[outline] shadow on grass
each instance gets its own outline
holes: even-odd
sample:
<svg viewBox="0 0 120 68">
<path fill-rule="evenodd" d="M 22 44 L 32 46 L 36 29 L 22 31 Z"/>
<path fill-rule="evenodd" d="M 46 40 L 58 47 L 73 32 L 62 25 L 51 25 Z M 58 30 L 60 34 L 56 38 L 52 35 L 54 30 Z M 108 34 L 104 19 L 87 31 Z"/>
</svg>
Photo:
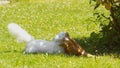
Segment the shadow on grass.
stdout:
<svg viewBox="0 0 120 68">
<path fill-rule="evenodd" d="M 108 55 L 113 56 L 117 58 L 120 58 L 120 47 L 118 46 L 108 45 L 107 42 L 108 42 L 112 43 L 110 41 L 104 40 L 104 39 L 99 32 L 99 34 L 92 32 L 94 33 L 91 33 L 90 37 L 78 38 L 72 38 L 79 44 L 88 52 L 95 55 L 102 55 L 100 56 L 104 55 Z"/>
<path fill-rule="evenodd" d="M 0 53 L 18 53 L 20 51 L 14 50 L 6 50 L 4 51 L 0 51 Z"/>
</svg>

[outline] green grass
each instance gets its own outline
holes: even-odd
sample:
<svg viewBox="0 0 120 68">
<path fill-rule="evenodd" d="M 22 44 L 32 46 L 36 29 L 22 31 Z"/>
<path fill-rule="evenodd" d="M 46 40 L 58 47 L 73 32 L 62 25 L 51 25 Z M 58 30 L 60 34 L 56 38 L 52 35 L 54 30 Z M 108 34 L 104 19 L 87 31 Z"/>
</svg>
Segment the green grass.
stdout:
<svg viewBox="0 0 120 68">
<path fill-rule="evenodd" d="M 94 6 L 93 6 L 89 4 L 89 0 L 81 0 L 83 1 L 77 0 L 59 0 L 61 1 L 55 0 L 37 0 L 35 1 L 29 0 L 29 2 L 26 0 L 21 0 L 23 1 L 13 2 L 8 5 L 0 6 L 0 55 L 0 68 L 119 68 L 120 66 L 120 61 L 118 58 L 114 58 L 114 56 L 106 56 L 108 55 L 103 56 L 99 56 L 96 58 L 77 57 L 75 56 L 67 56 L 62 54 L 58 55 L 44 54 L 22 54 L 23 51 L 25 47 L 25 44 L 23 43 L 17 43 L 15 39 L 8 33 L 7 27 L 8 23 L 13 22 L 14 22 L 20 25 L 21 26 L 37 39 L 42 39 L 51 40 L 58 32 L 65 31 L 69 33 L 72 38 L 83 39 L 86 37 L 90 37 L 90 33 L 94 31 L 97 33 L 100 30 L 98 22 L 92 22 L 96 19 L 95 18 L 93 15 L 93 13 L 103 9 L 101 8 L 96 11 L 93 10 Z M 84 39 L 81 43 L 88 44 L 90 43 L 86 43 Z M 83 47 L 85 46 L 83 45 L 82 45 Z"/>
</svg>

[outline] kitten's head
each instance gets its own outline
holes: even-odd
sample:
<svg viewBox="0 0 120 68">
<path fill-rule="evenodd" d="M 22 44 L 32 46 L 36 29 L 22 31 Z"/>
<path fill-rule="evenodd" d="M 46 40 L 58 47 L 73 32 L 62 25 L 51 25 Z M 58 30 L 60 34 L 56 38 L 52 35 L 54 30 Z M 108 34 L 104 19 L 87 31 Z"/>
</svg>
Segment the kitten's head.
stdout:
<svg viewBox="0 0 120 68">
<path fill-rule="evenodd" d="M 68 35 L 68 33 L 66 32 L 61 32 L 59 33 L 52 39 L 58 42 L 62 42 Z"/>
</svg>

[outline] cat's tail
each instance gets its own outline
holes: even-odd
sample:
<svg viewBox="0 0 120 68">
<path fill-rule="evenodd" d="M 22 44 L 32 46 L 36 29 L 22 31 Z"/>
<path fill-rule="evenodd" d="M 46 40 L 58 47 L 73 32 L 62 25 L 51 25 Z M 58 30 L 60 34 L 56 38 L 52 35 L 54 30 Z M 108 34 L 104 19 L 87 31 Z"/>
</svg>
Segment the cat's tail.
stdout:
<svg viewBox="0 0 120 68">
<path fill-rule="evenodd" d="M 11 35 L 15 36 L 18 42 L 26 42 L 26 43 L 34 39 L 31 35 L 17 24 L 15 23 L 11 23 L 9 24 L 8 25 L 8 31 L 9 31 Z"/>
</svg>

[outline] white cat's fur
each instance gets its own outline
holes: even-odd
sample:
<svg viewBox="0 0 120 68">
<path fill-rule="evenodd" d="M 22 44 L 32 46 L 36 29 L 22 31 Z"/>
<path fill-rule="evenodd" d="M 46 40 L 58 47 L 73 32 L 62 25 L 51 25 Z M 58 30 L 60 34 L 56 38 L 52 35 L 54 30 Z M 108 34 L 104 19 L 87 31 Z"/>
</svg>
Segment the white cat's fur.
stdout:
<svg viewBox="0 0 120 68">
<path fill-rule="evenodd" d="M 8 30 L 10 33 L 11 34 L 17 38 L 17 41 L 21 42 L 25 42 L 26 44 L 25 53 L 42 53 L 40 52 L 47 53 L 64 53 L 64 49 L 59 45 L 61 45 L 64 38 L 66 34 L 66 32 L 61 32 L 56 35 L 53 39 L 54 40 L 49 41 L 45 40 L 39 40 L 41 39 L 36 40 L 32 37 L 34 36 L 32 36 L 26 31 L 17 24 L 15 23 L 12 23 L 8 24 Z"/>
</svg>

